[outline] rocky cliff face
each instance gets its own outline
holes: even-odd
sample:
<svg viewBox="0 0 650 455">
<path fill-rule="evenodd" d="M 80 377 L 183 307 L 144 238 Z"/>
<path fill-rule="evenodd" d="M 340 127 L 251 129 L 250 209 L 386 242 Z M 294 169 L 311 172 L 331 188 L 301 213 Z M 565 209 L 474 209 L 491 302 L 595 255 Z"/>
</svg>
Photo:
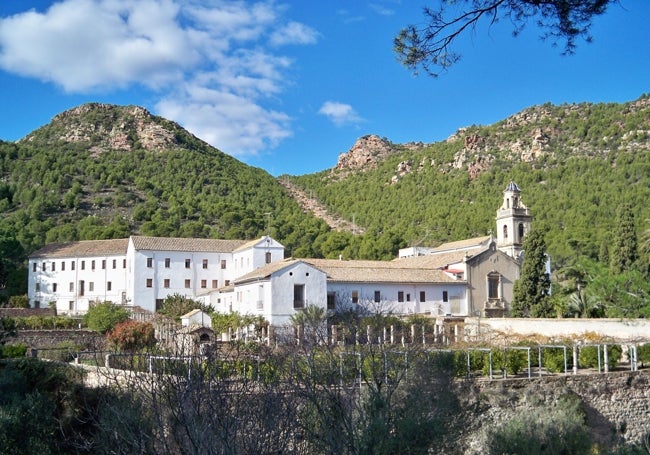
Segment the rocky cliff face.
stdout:
<svg viewBox="0 0 650 455">
<path fill-rule="evenodd" d="M 177 144 L 174 132 L 161 123 L 144 108 L 136 106 L 119 106 L 96 103 L 89 103 L 74 108 L 57 115 L 53 118 L 51 123 L 35 131 L 22 140 L 27 142 L 42 141 L 45 137 L 47 143 L 61 142 L 87 144 L 92 153 L 97 154 L 107 150 L 129 151 L 137 147 L 147 150 L 156 150 L 174 148 Z"/>
<path fill-rule="evenodd" d="M 337 164 L 332 170 L 341 172 L 372 169 L 376 167 L 379 162 L 389 155 L 394 152 L 394 147 L 388 140 L 383 139 L 376 135 L 367 135 L 358 139 L 348 152 L 339 155 Z"/>
</svg>

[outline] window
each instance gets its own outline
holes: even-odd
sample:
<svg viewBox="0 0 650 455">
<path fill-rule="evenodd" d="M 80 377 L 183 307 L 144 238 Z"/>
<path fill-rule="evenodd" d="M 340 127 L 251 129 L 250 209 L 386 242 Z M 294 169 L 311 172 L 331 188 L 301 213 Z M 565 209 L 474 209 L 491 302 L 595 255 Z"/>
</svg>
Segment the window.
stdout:
<svg viewBox="0 0 650 455">
<path fill-rule="evenodd" d="M 85 261 L 82 260 L 81 263 L 81 270 L 85 270 Z"/>
<path fill-rule="evenodd" d="M 51 266 L 52 271 L 55 271 L 56 269 L 56 265 L 54 261 Z"/>
<path fill-rule="evenodd" d="M 499 293 L 500 275 L 496 272 L 492 272 L 488 274 L 488 299 L 500 299 Z"/>
<path fill-rule="evenodd" d="M 411 301 L 411 298 L 410 293 L 407 293 L 406 296 L 406 301 L 409 302 Z"/>
<path fill-rule="evenodd" d="M 359 299 L 358 291 L 352 291 L 351 295 L 352 301 L 354 304 L 358 303 Z"/>
<path fill-rule="evenodd" d="M 221 264 L 221 269 L 226 269 L 226 260 L 221 260 L 220 266 Z"/>
<path fill-rule="evenodd" d="M 42 271 L 46 272 L 45 271 L 47 270 L 46 264 L 44 261 L 42 264 Z"/>
<path fill-rule="evenodd" d="M 330 310 L 334 310 L 336 307 L 336 294 L 332 292 L 328 292 L 327 297 L 327 309 Z"/>
<path fill-rule="evenodd" d="M 123 259 L 123 269 L 126 269 L 127 267 L 127 263 L 126 259 Z"/>
<path fill-rule="evenodd" d="M 191 287 L 191 283 L 190 279 L 186 279 L 184 283 L 185 287 L 185 288 L 189 288 Z"/>
<path fill-rule="evenodd" d="M 94 282 L 89 282 L 88 284 L 88 288 L 89 292 L 93 292 L 94 290 Z"/>
<path fill-rule="evenodd" d="M 65 271 L 65 261 L 62 261 L 61 264 L 61 270 L 64 271 Z"/>
<path fill-rule="evenodd" d="M 185 268 L 189 269 L 191 265 L 191 260 L 189 259 L 185 259 Z"/>
<path fill-rule="evenodd" d="M 420 291 L 420 302 L 425 302 L 426 300 L 426 295 L 425 291 Z"/>
<path fill-rule="evenodd" d="M 103 270 L 106 269 L 106 260 L 102 260 L 102 268 Z"/>
<path fill-rule="evenodd" d="M 75 283 L 71 282 L 69 284 L 69 292 L 74 292 L 74 284 Z"/>
<path fill-rule="evenodd" d="M 404 302 L 404 292 L 402 291 L 398 291 L 398 302 Z"/>
<path fill-rule="evenodd" d="M 165 258 L 164 265 L 165 268 L 170 268 L 171 262 L 170 258 Z"/>
<path fill-rule="evenodd" d="M 214 289 L 218 288 L 218 280 L 212 280 L 212 288 Z"/>
<path fill-rule="evenodd" d="M 91 270 L 95 270 L 95 260 L 92 260 L 91 263 Z"/>
<path fill-rule="evenodd" d="M 147 288 L 151 288 L 153 286 L 153 282 L 152 278 L 147 278 L 146 281 L 146 286 Z"/>
<path fill-rule="evenodd" d="M 507 225 L 504 225 L 503 228 L 503 235 L 504 239 L 507 239 L 508 237 L 508 230 Z"/>
<path fill-rule="evenodd" d="M 294 284 L 294 308 L 296 309 L 305 307 L 305 288 L 304 284 Z"/>
<path fill-rule="evenodd" d="M 162 309 L 164 303 L 164 299 L 156 299 L 155 303 L 156 307 L 156 311 L 158 311 Z"/>
<path fill-rule="evenodd" d="M 38 282 L 36 283 L 35 284 L 35 290 L 36 292 L 40 292 L 40 283 Z"/>
<path fill-rule="evenodd" d="M 69 301 L 69 311 L 74 311 L 74 301 Z"/>
<path fill-rule="evenodd" d="M 442 296 L 443 303 L 444 302 L 448 302 L 448 291 L 443 291 Z"/>
<path fill-rule="evenodd" d="M 71 263 L 71 270 L 75 270 L 75 263 L 73 260 Z"/>
<path fill-rule="evenodd" d="M 225 284 L 223 285 L 228 286 L 230 285 L 230 280 L 225 280 Z"/>
<path fill-rule="evenodd" d="M 518 230 L 519 242 L 520 240 L 520 243 L 524 236 L 524 227 L 523 223 L 520 223 L 518 226 Z"/>
<path fill-rule="evenodd" d="M 265 263 L 270 264 L 272 260 L 272 257 L 271 252 L 266 252 L 265 255 Z"/>
<path fill-rule="evenodd" d="M 80 279 L 78 287 L 79 291 L 79 296 L 84 296 L 85 292 L 85 283 L 82 279 L 81 281 Z"/>
<path fill-rule="evenodd" d="M 112 268 L 115 269 L 116 269 L 117 265 L 117 260 L 115 259 L 113 259 L 112 264 Z"/>
<path fill-rule="evenodd" d="M 53 283 L 52 286 L 52 292 L 54 293 L 58 292 L 57 291 L 58 286 L 57 283 Z"/>
<path fill-rule="evenodd" d="M 164 288 L 169 288 L 170 286 L 170 279 L 164 279 L 163 286 L 164 284 Z"/>
<path fill-rule="evenodd" d="M 208 267 L 208 259 L 203 259 L 202 262 L 202 267 L 203 269 L 207 269 Z"/>
<path fill-rule="evenodd" d="M 34 308 L 40 308 L 40 301 L 34 301 Z"/>
<path fill-rule="evenodd" d="M 203 279 L 200 283 L 202 289 L 203 288 L 207 288 L 207 280 Z"/>
<path fill-rule="evenodd" d="M 151 258 L 147 258 L 146 263 L 147 268 L 152 268 L 153 266 L 153 259 Z"/>
<path fill-rule="evenodd" d="M 112 282 L 109 281 L 106 283 L 107 291 L 111 291 L 112 289 Z"/>
<path fill-rule="evenodd" d="M 379 303 L 381 299 L 381 295 L 380 291 L 376 290 L 375 292 L 374 290 L 374 301 L 375 303 Z"/>
<path fill-rule="evenodd" d="M 35 261 L 33 264 L 33 272 L 36 272 L 37 270 L 37 265 Z"/>
</svg>

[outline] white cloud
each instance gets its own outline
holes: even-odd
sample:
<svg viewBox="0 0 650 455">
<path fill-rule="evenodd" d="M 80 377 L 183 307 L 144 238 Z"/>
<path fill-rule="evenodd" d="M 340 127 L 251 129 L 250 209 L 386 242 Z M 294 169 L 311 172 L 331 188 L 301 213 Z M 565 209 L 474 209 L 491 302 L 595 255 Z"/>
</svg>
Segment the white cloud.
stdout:
<svg viewBox="0 0 650 455">
<path fill-rule="evenodd" d="M 278 46 L 288 44 L 314 44 L 318 38 L 317 32 L 305 25 L 282 18 L 283 8 L 274 2 L 218 0 L 202 2 L 175 0 L 62 0 L 43 12 L 31 11 L 0 19 L 0 70 L 53 83 L 70 93 L 85 93 L 143 86 L 153 91 L 160 114 L 178 122 L 200 137 L 226 152 L 235 155 L 256 154 L 291 135 L 289 116 L 264 107 L 265 101 L 280 96 L 285 89 L 292 60 L 278 53 Z"/>
<path fill-rule="evenodd" d="M 277 46 L 288 44 L 314 44 L 318 38 L 318 33 L 313 29 L 301 23 L 295 22 L 289 22 L 289 23 L 275 31 L 270 38 L 271 43 Z"/>
<path fill-rule="evenodd" d="M 337 126 L 342 126 L 348 124 L 356 124 L 363 121 L 363 120 L 356 112 L 351 105 L 334 101 L 326 101 L 317 112 L 327 117 Z"/>
</svg>

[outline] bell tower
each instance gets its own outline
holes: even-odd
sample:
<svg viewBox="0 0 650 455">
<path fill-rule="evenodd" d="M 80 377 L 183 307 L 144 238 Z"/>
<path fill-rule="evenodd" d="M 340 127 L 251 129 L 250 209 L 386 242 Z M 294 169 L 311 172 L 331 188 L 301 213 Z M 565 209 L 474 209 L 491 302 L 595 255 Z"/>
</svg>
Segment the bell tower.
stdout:
<svg viewBox="0 0 650 455">
<path fill-rule="evenodd" d="M 497 248 L 514 258 L 519 260 L 522 250 L 522 246 L 524 238 L 530 230 L 531 222 L 531 217 L 527 207 L 521 202 L 520 191 L 519 187 L 515 183 L 511 181 L 504 191 L 504 197 L 502 206 L 497 211 L 496 220 Z"/>
</svg>

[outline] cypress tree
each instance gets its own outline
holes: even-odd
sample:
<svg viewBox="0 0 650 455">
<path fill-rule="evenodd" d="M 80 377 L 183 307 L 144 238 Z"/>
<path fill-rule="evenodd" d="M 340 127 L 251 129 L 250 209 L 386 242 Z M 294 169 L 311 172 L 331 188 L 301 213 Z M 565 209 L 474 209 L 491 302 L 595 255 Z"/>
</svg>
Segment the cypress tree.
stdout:
<svg viewBox="0 0 650 455">
<path fill-rule="evenodd" d="M 524 256 L 521 277 L 515 282 L 513 292 L 513 300 L 510 311 L 512 317 L 546 317 L 554 315 L 549 298 L 550 278 L 546 270 L 546 245 L 543 231 L 533 230 L 526 237 L 523 244 Z"/>
<path fill-rule="evenodd" d="M 616 226 L 614 230 L 614 238 L 610 255 L 610 271 L 614 274 L 618 274 L 626 271 L 631 268 L 638 258 L 637 241 L 634 219 L 634 215 L 630 204 L 625 203 L 620 206 L 617 213 Z"/>
</svg>

